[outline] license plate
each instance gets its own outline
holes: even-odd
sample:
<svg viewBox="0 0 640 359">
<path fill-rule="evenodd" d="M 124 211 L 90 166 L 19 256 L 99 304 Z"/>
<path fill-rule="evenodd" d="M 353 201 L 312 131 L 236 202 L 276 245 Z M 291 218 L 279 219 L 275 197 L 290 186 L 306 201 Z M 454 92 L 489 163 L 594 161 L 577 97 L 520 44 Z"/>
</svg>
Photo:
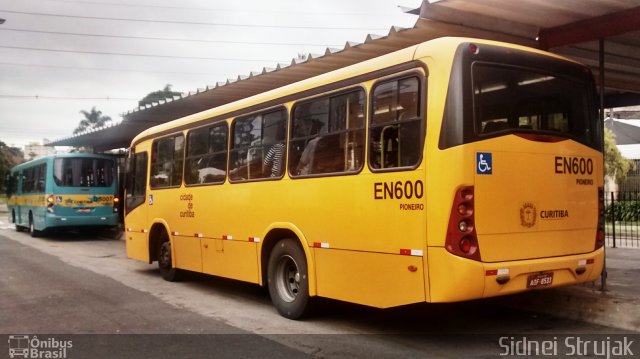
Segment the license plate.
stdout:
<svg viewBox="0 0 640 359">
<path fill-rule="evenodd" d="M 77 212 L 82 213 L 89 213 L 91 212 L 91 208 L 81 208 L 77 210 Z"/>
<path fill-rule="evenodd" d="M 532 274 L 528 276 L 527 283 L 527 288 L 541 288 L 546 287 L 551 285 L 553 281 L 553 271 L 548 273 L 544 273 Z"/>
</svg>

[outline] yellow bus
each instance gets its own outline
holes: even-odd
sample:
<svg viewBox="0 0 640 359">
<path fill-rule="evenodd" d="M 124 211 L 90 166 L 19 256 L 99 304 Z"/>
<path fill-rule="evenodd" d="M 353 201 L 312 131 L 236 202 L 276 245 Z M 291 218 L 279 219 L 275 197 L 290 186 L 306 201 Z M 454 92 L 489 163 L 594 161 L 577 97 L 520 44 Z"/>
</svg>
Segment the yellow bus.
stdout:
<svg viewBox="0 0 640 359">
<path fill-rule="evenodd" d="M 279 314 L 294 319 L 304 315 L 314 297 L 324 297 L 382 308 L 420 302 L 461 301 L 596 280 L 602 271 L 604 255 L 602 123 L 598 120 L 594 82 L 588 68 L 553 54 L 510 44 L 468 38 L 440 38 L 163 124 L 140 133 L 131 143 L 126 190 L 126 245 L 128 257 L 151 263 L 156 261 L 165 280 L 174 281 L 186 270 L 265 285 Z"/>
</svg>

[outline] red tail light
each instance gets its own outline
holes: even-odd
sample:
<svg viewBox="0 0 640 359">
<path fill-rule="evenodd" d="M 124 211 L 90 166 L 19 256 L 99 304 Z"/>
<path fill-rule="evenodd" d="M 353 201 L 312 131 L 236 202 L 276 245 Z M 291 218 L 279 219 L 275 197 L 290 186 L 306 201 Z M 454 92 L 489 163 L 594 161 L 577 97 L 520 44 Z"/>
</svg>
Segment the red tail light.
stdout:
<svg viewBox="0 0 640 359">
<path fill-rule="evenodd" d="M 603 187 L 598 187 L 598 221 L 595 242 L 595 250 L 596 250 L 604 246 L 605 238 L 605 226 L 604 203 L 604 191 Z"/>
<path fill-rule="evenodd" d="M 445 246 L 448 251 L 455 255 L 475 260 L 481 260 L 480 251 L 475 229 L 474 212 L 474 186 L 465 186 L 459 188 L 456 192 L 452 207 Z"/>
<path fill-rule="evenodd" d="M 55 198 L 53 194 L 51 194 L 46 198 L 47 206 L 47 211 L 51 213 L 53 213 L 54 212 Z"/>
<path fill-rule="evenodd" d="M 118 212 L 119 199 L 116 195 L 116 197 L 114 197 L 113 202 L 113 212 L 116 213 Z"/>
</svg>

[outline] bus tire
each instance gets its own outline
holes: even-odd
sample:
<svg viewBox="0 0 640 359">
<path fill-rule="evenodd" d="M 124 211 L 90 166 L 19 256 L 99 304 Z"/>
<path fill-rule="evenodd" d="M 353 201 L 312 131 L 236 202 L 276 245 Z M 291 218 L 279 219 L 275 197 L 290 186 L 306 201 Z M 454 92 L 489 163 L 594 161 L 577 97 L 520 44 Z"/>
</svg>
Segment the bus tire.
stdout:
<svg viewBox="0 0 640 359">
<path fill-rule="evenodd" d="M 15 230 L 18 232 L 21 232 L 23 229 L 23 227 L 19 225 L 16 221 L 16 219 L 15 210 L 12 210 L 12 224 L 13 222 L 15 226 Z"/>
<path fill-rule="evenodd" d="M 161 275 L 164 280 L 171 282 L 179 281 L 181 277 L 182 271 L 178 269 L 173 267 L 172 260 L 171 242 L 165 230 L 160 233 L 157 257 L 158 263 L 158 267 Z"/>
<path fill-rule="evenodd" d="M 32 213 L 29 213 L 29 232 L 31 236 L 35 238 L 40 236 L 41 232 L 35 229 L 35 227 Z"/>
<path fill-rule="evenodd" d="M 281 315 L 289 319 L 298 319 L 304 316 L 308 311 L 310 307 L 310 302 L 308 278 L 308 269 L 306 257 L 304 252 L 296 240 L 286 238 L 277 242 L 269 255 L 268 268 L 268 287 L 270 296 L 273 303 L 276 308 Z"/>
</svg>

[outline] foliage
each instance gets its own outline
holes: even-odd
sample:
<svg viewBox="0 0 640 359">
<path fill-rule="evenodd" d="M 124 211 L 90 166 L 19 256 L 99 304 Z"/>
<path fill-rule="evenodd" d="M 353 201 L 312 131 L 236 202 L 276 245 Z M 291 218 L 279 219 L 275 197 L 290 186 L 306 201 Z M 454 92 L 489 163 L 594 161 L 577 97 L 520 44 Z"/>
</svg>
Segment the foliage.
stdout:
<svg viewBox="0 0 640 359">
<path fill-rule="evenodd" d="M 81 120 L 78 126 L 73 133 L 74 135 L 88 130 L 95 129 L 99 128 L 104 126 L 107 122 L 112 121 L 111 117 L 102 115 L 102 111 L 96 110 L 95 106 L 89 111 L 81 110 L 80 113 L 83 114 L 85 118 Z"/>
<path fill-rule="evenodd" d="M 634 163 L 624 158 L 616 146 L 615 139 L 615 134 L 610 130 L 605 128 L 604 145 L 605 169 L 605 175 L 616 179 L 616 183 L 621 183 L 625 179 L 628 172 L 634 167 Z"/>
<path fill-rule="evenodd" d="M 613 218 L 616 221 L 637 221 L 640 217 L 640 201 L 636 200 L 617 200 L 612 203 L 606 206 L 605 211 L 605 217 L 607 221 L 611 221 Z"/>
<path fill-rule="evenodd" d="M 11 168 L 16 165 L 24 161 L 24 156 L 23 151 L 16 147 L 11 147 L 7 146 L 4 142 L 0 141 L 0 190 L 3 194 L 5 192 L 6 180 L 6 176 Z"/>
<path fill-rule="evenodd" d="M 164 89 L 152 92 L 148 94 L 142 99 L 138 103 L 139 106 L 144 106 L 148 104 L 169 98 L 173 98 L 175 96 L 180 96 L 182 93 L 174 91 L 171 90 L 172 84 L 166 84 Z"/>
</svg>

